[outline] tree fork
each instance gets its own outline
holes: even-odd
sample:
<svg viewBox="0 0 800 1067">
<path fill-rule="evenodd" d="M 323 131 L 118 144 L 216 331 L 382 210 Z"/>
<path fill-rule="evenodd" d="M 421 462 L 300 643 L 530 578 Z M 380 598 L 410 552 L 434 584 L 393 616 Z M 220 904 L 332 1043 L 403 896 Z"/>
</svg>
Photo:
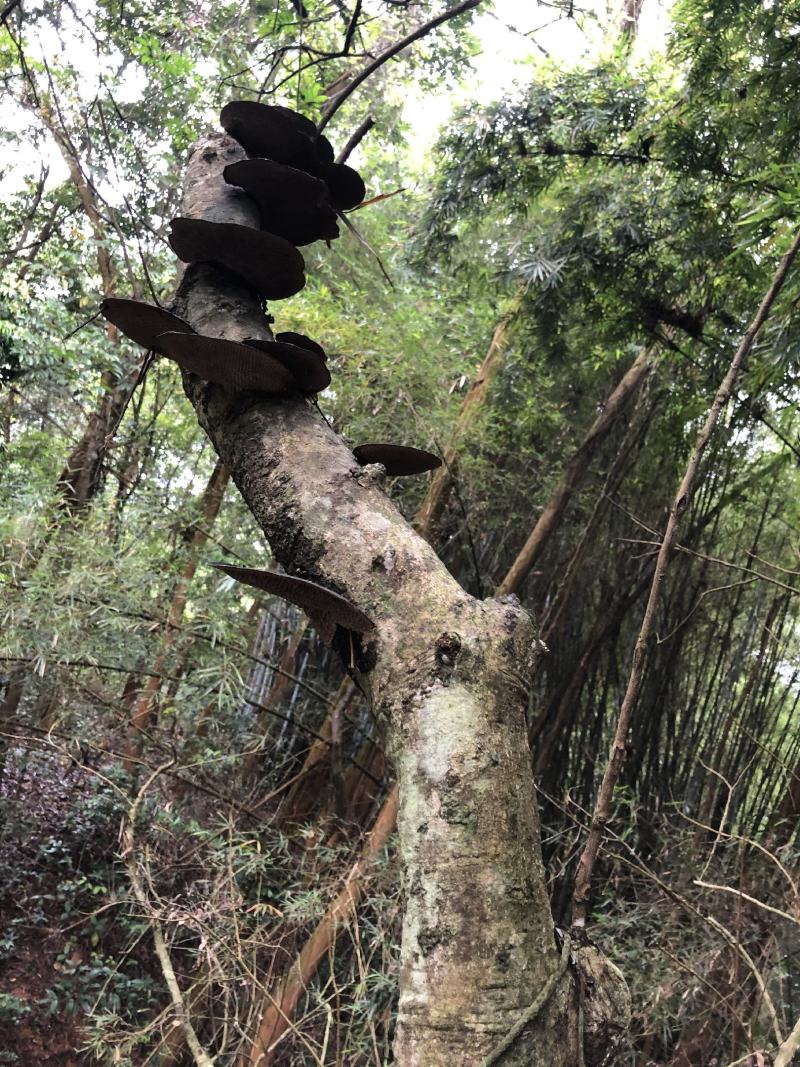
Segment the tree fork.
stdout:
<svg viewBox="0 0 800 1067">
<path fill-rule="evenodd" d="M 346 445 L 305 401 L 229 392 L 186 375 L 184 385 L 200 421 L 269 541 L 276 559 L 292 572 L 321 582 L 345 595 L 376 623 L 367 640 L 354 640 L 354 668 L 371 701 L 399 779 L 398 823 L 405 894 L 396 1057 L 399 1065 L 473 1063 L 510 1029 L 559 965 L 541 860 L 537 811 L 525 736 L 527 685 L 539 647 L 532 621 L 513 601 L 475 601 L 457 585 L 426 542 L 405 522 L 378 484 L 373 469 L 359 467 Z M 235 277 L 207 264 L 184 269 L 175 307 L 198 331 L 225 338 L 270 337 L 266 320 L 256 296 Z M 184 216 L 254 226 L 258 223 L 257 207 L 223 181 L 222 168 L 245 154 L 232 138 L 213 133 L 196 144 L 189 159 L 183 205 Z M 565 982 L 529 1034 L 522 1035 L 506 1058 L 507 1064 L 567 1065 L 576 1062 L 566 1020 L 573 1000 Z"/>
<path fill-rule="evenodd" d="M 495 329 L 487 354 L 462 404 L 458 419 L 444 454 L 444 464 L 435 473 L 413 523 L 414 528 L 430 542 L 453 485 L 456 460 L 456 444 L 464 435 L 485 404 L 490 384 L 500 366 L 508 341 L 508 331 L 518 313 L 524 290 L 522 286 Z M 537 523 L 537 555 L 563 519 L 570 494 L 585 474 L 587 457 L 593 452 L 657 365 L 658 357 L 647 349 L 643 349 L 603 406 L 603 411 L 566 465 L 564 476 L 542 512 L 550 515 L 547 524 Z M 325 953 L 319 950 L 323 943 L 327 952 L 341 931 L 341 910 L 335 902 L 326 911 L 306 944 L 317 946 L 313 952 L 304 947 L 288 974 L 266 1001 L 262 1018 L 270 1019 L 270 1024 L 259 1024 L 262 1043 L 258 1067 L 267 1067 L 273 1059 L 263 1035 L 270 1034 L 273 1047 L 290 1025 L 299 1001 L 296 975 L 301 972 L 306 984 L 312 979 L 316 965 Z M 568 701 L 580 683 L 589 657 L 595 653 L 597 642 L 590 640 L 577 672 L 566 692 L 545 708 L 529 731 L 528 738 L 532 747 L 553 709 L 557 709 L 559 726 L 571 706 Z M 364 891 L 363 879 L 367 876 L 369 865 L 360 860 L 346 881 L 350 907 L 354 910 Z M 312 747 L 293 791 L 304 787 L 306 770 L 327 764 L 330 748 L 326 741 L 318 741 Z M 374 824 L 382 825 L 386 811 L 397 810 L 396 800 L 397 786 L 393 785 Z M 649 578 L 645 576 L 633 595 L 624 599 L 624 611 L 643 593 Z M 515 563 L 511 569 L 514 582 L 523 580 L 528 571 Z M 557 738 L 557 731 L 554 725 L 545 743 L 549 755 Z M 544 762 L 537 752 L 536 775 L 540 773 Z M 615 624 L 608 626 L 606 619 L 600 627 L 604 636 Z M 624 1004 L 617 1000 L 615 1007 L 625 1014 Z M 331 731 L 329 715 L 322 730 Z M 362 859 L 369 849 L 370 835 L 364 847 Z M 617 463 L 609 476 L 613 485 Z M 254 1065 L 258 1058 L 255 1054 L 251 1061 Z M 516 585 L 507 592 L 516 593 Z M 610 406 L 610 417 L 605 417 Z"/>
</svg>

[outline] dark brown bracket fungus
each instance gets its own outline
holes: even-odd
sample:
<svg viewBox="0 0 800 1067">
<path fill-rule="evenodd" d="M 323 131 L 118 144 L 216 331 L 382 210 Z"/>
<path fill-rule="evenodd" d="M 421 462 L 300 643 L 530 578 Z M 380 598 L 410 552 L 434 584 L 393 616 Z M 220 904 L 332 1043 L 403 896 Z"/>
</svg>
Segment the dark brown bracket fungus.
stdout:
<svg viewBox="0 0 800 1067">
<path fill-rule="evenodd" d="M 322 359 L 327 361 L 327 356 L 325 350 L 319 343 L 314 341 L 305 335 L 291 331 L 276 333 L 275 338 L 276 341 L 293 345 L 301 348 L 306 349 L 319 355 Z"/>
<path fill-rule="evenodd" d="M 277 340 L 271 341 L 253 338 L 246 338 L 244 343 L 257 349 L 281 363 L 293 377 L 297 387 L 304 393 L 315 394 L 327 388 L 331 381 L 331 376 L 323 358 L 317 353 L 307 348 Z"/>
<path fill-rule="evenodd" d="M 178 258 L 187 263 L 207 262 L 219 265 L 239 275 L 267 300 L 284 299 L 300 291 L 305 286 L 304 261 L 302 254 L 284 238 L 247 226 L 178 217 L 172 220 L 169 243 Z"/>
<path fill-rule="evenodd" d="M 105 298 L 101 303 L 100 309 L 103 316 L 127 337 L 143 347 L 161 352 L 157 337 L 168 332 L 175 333 L 195 334 L 193 327 L 183 319 L 160 307 L 136 300 L 121 298 Z"/>
<path fill-rule="evenodd" d="M 341 211 L 355 207 L 365 199 L 366 189 L 364 182 L 359 173 L 345 164 L 331 163 L 322 163 L 312 172 L 318 177 L 324 180 L 330 191 L 331 197 L 337 208 Z"/>
<path fill-rule="evenodd" d="M 218 563 L 211 566 L 224 572 L 237 581 L 280 597 L 315 615 L 325 616 L 340 626 L 357 633 L 364 633 L 374 628 L 374 624 L 360 609 L 338 594 L 314 582 L 270 571 Z"/>
<path fill-rule="evenodd" d="M 333 147 L 326 137 L 318 133 L 313 122 L 291 109 L 275 105 L 267 105 L 252 101 L 232 101 L 223 108 L 220 117 L 221 126 L 239 142 L 250 156 L 266 157 L 280 163 L 288 164 L 306 170 L 324 162 L 333 162 L 334 156 Z"/>
<path fill-rule="evenodd" d="M 158 337 L 160 350 L 184 369 L 207 381 L 240 391 L 256 391 L 277 396 L 286 396 L 297 392 L 300 387 L 296 378 L 283 363 L 249 344 L 201 335 L 169 332 Z"/>
<path fill-rule="evenodd" d="M 441 466 L 441 459 L 432 453 L 411 447 L 384 443 L 370 443 L 361 445 L 353 449 L 353 453 L 358 463 L 363 466 L 368 464 L 379 463 L 384 466 L 388 476 L 405 476 L 423 473 Z"/>
<path fill-rule="evenodd" d="M 251 157 L 261 157 L 305 171 L 323 180 L 329 187 L 331 198 L 337 209 L 341 211 L 351 208 L 362 202 L 366 194 L 364 182 L 354 169 L 344 164 L 335 163 L 333 149 L 327 138 L 317 132 L 312 122 L 291 109 L 249 101 L 234 101 L 223 107 L 220 118 L 223 128 L 240 143 Z"/>
<path fill-rule="evenodd" d="M 244 189 L 259 207 L 262 229 L 301 246 L 320 240 L 333 240 L 339 236 L 336 213 L 327 184 L 305 171 L 269 160 L 259 158 L 242 160 L 225 167 L 223 174 L 226 182 Z"/>
</svg>

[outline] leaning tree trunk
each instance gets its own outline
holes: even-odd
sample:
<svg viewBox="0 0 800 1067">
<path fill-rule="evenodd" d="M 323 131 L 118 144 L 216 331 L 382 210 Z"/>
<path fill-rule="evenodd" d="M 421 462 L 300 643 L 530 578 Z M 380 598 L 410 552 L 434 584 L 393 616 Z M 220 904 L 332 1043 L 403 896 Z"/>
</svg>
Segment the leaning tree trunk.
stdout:
<svg viewBox="0 0 800 1067">
<path fill-rule="evenodd" d="M 372 619 L 375 627 L 362 639 L 338 629 L 334 640 L 369 696 L 400 783 L 398 829 L 404 888 L 404 909 L 396 1054 L 399 1065 L 476 1064 L 511 1028 L 560 966 L 540 855 L 539 826 L 526 737 L 527 687 L 539 645 L 532 621 L 513 599 L 476 602 L 454 581 L 428 544 L 412 530 L 384 493 L 377 467 L 359 468 L 350 450 L 306 401 L 230 392 L 187 374 L 184 385 L 201 422 L 284 568 L 339 591 Z M 199 332 L 223 338 L 269 337 L 267 321 L 256 295 L 235 277 L 208 264 L 185 269 L 175 307 Z M 226 135 L 212 134 L 200 141 L 191 153 L 184 194 L 183 215 L 257 227 L 256 205 L 222 181 L 222 167 L 245 156 L 239 145 Z M 572 981 L 565 979 L 503 1058 L 502 1063 L 556 1067 L 576 1064 Z"/>
</svg>

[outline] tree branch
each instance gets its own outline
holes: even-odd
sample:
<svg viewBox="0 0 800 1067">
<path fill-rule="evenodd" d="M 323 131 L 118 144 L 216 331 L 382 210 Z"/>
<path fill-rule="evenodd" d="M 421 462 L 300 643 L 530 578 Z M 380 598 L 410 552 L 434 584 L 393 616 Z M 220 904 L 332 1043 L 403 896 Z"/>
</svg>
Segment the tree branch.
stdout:
<svg viewBox="0 0 800 1067">
<path fill-rule="evenodd" d="M 18 8 L 22 0 L 10 0 L 8 2 L 0 13 L 0 25 L 4 25 L 11 14 Z"/>
<path fill-rule="evenodd" d="M 388 48 L 369 64 L 343 89 L 330 101 L 317 128 L 319 133 L 323 131 L 342 104 L 357 88 L 385 63 L 407 47 L 447 21 L 477 6 L 483 0 L 464 0 L 459 4 L 424 24 L 405 37 Z"/>
<path fill-rule="evenodd" d="M 370 114 L 360 123 L 336 158 L 336 162 L 340 164 L 344 163 L 362 140 L 375 124 L 375 118 Z"/>
</svg>

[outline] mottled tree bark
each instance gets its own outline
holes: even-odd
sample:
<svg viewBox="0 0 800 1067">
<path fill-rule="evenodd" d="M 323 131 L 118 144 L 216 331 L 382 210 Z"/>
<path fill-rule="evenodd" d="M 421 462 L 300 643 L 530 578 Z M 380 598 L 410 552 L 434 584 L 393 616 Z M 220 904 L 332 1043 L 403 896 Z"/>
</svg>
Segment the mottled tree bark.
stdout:
<svg viewBox="0 0 800 1067">
<path fill-rule="evenodd" d="M 398 828 L 405 897 L 396 1055 L 398 1064 L 432 1066 L 477 1063 L 515 1023 L 559 965 L 540 854 L 538 816 L 525 732 L 528 683 L 539 646 L 533 623 L 513 599 L 477 602 L 458 586 L 427 543 L 404 520 L 383 491 L 379 468 L 359 468 L 347 446 L 304 400 L 231 393 L 187 375 L 184 385 L 202 424 L 269 541 L 275 556 L 288 570 L 337 590 L 369 615 L 376 627 L 361 640 L 338 630 L 334 639 L 368 693 L 399 780 Z M 266 319 L 255 295 L 233 276 L 202 263 L 184 270 L 175 309 L 203 333 L 234 339 L 269 336 Z M 197 144 L 190 157 L 182 210 L 186 216 L 249 225 L 259 222 L 254 204 L 222 181 L 222 167 L 245 154 L 233 139 L 214 133 Z M 504 1056 L 503 1065 L 557 1067 L 576 1064 L 572 982 L 565 977 L 541 1013 Z"/>
<path fill-rule="evenodd" d="M 306 633 L 306 625 L 304 622 L 293 635 L 278 662 L 279 671 L 274 671 L 268 691 L 262 702 L 267 708 L 277 708 L 287 699 L 292 687 L 295 683 L 293 676 L 296 672 L 299 652 Z M 264 754 L 261 749 L 254 749 L 245 758 L 242 765 L 241 777 L 244 782 L 249 782 L 257 776 Z M 262 740 L 267 738 L 270 728 L 270 715 L 265 711 L 261 710 L 256 713 L 254 731 Z M 294 789 L 284 798 L 283 811 L 288 805 L 290 796 L 294 794 Z M 311 747 L 312 751 L 320 741 L 316 740 Z M 294 784 L 299 787 L 301 779 Z"/>
<path fill-rule="evenodd" d="M 620 23 L 620 33 L 634 39 L 638 32 L 640 11 L 643 5 L 643 0 L 624 0 L 622 15 Z"/>
</svg>

